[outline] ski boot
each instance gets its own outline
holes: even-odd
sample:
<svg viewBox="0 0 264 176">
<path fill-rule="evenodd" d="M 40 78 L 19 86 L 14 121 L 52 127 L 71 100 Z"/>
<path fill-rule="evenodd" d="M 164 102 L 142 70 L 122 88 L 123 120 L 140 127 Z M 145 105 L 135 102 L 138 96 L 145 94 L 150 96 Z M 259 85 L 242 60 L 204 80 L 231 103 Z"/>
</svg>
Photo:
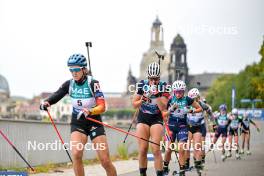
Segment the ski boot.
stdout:
<svg viewBox="0 0 264 176">
<path fill-rule="evenodd" d="M 239 154 L 240 153 L 236 153 L 235 157 L 236 157 L 237 160 L 240 160 L 241 158 Z"/>
<path fill-rule="evenodd" d="M 224 162 L 226 159 L 226 155 L 224 154 L 221 155 L 221 160 Z"/>
</svg>

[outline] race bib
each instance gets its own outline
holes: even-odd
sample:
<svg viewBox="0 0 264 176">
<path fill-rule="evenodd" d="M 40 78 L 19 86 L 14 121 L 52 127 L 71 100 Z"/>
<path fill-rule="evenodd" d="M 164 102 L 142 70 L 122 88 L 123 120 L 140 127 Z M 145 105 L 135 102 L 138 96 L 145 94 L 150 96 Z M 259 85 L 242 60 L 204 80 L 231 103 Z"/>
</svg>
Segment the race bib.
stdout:
<svg viewBox="0 0 264 176">
<path fill-rule="evenodd" d="M 233 129 L 237 129 L 239 125 L 239 124 L 238 120 L 232 120 L 231 124 L 230 125 L 231 128 Z"/>
<path fill-rule="evenodd" d="M 193 114 L 189 113 L 188 115 L 187 113 L 187 119 L 189 124 L 194 126 L 202 124 L 203 120 L 203 118 L 202 113 L 197 113 Z"/>
</svg>

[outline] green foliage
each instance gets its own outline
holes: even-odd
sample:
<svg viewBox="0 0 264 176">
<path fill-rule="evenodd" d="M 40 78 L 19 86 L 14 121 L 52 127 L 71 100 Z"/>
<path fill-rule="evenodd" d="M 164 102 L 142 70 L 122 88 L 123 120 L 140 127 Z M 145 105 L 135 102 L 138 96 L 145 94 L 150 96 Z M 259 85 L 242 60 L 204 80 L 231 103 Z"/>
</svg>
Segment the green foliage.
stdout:
<svg viewBox="0 0 264 176">
<path fill-rule="evenodd" d="M 126 144 L 122 143 L 117 146 L 117 151 L 120 158 L 120 159 L 125 160 L 127 160 L 129 157 L 128 150 L 128 146 Z"/>
<path fill-rule="evenodd" d="M 207 97 L 207 101 L 209 102 L 213 109 L 218 109 L 218 106 L 223 103 L 226 103 L 229 108 L 231 104 L 231 97 L 232 81 L 234 80 L 235 76 L 236 75 L 225 75 L 221 77 L 220 77 L 216 80 L 213 83 L 211 87 L 208 91 Z"/>
<path fill-rule="evenodd" d="M 236 107 L 251 107 L 251 104 L 244 104 L 240 103 L 241 98 L 257 99 L 261 99 L 264 101 L 264 41 L 259 52 L 262 57 L 259 63 L 254 63 L 251 65 L 246 66 L 246 68 L 237 75 L 225 75 L 219 78 L 213 83 L 211 87 L 208 91 L 207 97 L 207 101 L 211 104 L 214 110 L 218 109 L 218 106 L 223 103 L 226 103 L 229 109 L 231 108 L 231 93 L 233 84 L 236 88 Z M 257 102 L 256 107 L 260 108 L 264 108 L 264 102 L 258 104 Z"/>
<path fill-rule="evenodd" d="M 42 119 L 42 122 L 50 122 L 50 120 L 48 116 L 44 116 Z"/>
</svg>

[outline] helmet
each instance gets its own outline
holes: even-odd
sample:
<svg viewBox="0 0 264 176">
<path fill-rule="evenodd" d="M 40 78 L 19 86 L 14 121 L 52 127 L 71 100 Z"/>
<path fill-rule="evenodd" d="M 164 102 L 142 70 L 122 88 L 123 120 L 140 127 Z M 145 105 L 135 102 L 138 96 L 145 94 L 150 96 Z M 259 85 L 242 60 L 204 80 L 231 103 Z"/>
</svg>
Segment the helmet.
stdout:
<svg viewBox="0 0 264 176">
<path fill-rule="evenodd" d="M 232 114 L 234 115 L 238 115 L 238 109 L 234 108 L 233 110 L 232 108 Z"/>
<path fill-rule="evenodd" d="M 81 54 L 74 54 L 70 56 L 67 63 L 68 66 L 74 66 L 87 67 L 87 62 L 85 56 Z"/>
<path fill-rule="evenodd" d="M 221 104 L 219 107 L 220 112 L 222 110 L 227 111 L 227 106 L 225 104 Z"/>
<path fill-rule="evenodd" d="M 179 80 L 175 81 L 172 85 L 172 89 L 175 91 L 184 90 L 184 92 L 186 88 L 186 84 L 181 80 Z"/>
<path fill-rule="evenodd" d="M 192 99 L 196 98 L 200 96 L 199 90 L 196 88 L 191 89 L 188 93 L 188 97 L 192 98 Z"/>
<path fill-rule="evenodd" d="M 207 100 L 204 98 L 201 100 L 205 103 L 207 103 Z"/>
<path fill-rule="evenodd" d="M 160 67 L 158 63 L 154 62 L 150 64 L 149 64 L 147 72 L 148 77 L 160 77 Z"/>
<path fill-rule="evenodd" d="M 217 118 L 220 114 L 218 111 L 214 111 L 216 112 L 213 112 L 213 118 Z"/>
</svg>

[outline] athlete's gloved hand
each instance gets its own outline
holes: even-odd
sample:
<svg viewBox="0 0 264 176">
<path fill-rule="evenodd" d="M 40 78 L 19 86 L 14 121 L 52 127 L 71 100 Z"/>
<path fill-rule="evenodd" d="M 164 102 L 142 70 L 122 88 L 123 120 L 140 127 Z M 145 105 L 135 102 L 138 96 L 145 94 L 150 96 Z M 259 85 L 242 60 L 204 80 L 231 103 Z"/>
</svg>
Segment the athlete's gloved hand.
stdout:
<svg viewBox="0 0 264 176">
<path fill-rule="evenodd" d="M 147 102 L 150 103 L 151 101 L 150 96 L 153 95 L 149 92 L 145 92 L 147 93 L 143 94 L 142 99 L 143 102 Z"/>
<path fill-rule="evenodd" d="M 88 117 L 91 113 L 91 111 L 89 109 L 85 108 L 84 108 L 78 113 L 77 118 L 78 121 L 80 119 L 83 114 L 85 116 L 83 117 Z"/>
<path fill-rule="evenodd" d="M 168 111 L 173 112 L 178 108 L 178 105 L 176 103 L 172 104 L 169 108 Z"/>
<path fill-rule="evenodd" d="M 143 94 L 142 99 L 142 101 L 145 102 L 151 102 L 151 101 L 147 96 L 146 98 Z"/>
<path fill-rule="evenodd" d="M 183 113 L 185 114 L 192 113 L 192 110 L 186 107 L 183 108 Z"/>
<path fill-rule="evenodd" d="M 40 110 L 44 110 L 47 111 L 48 109 L 46 108 L 50 107 L 50 104 L 46 101 L 40 104 Z"/>
<path fill-rule="evenodd" d="M 189 113 L 195 113 L 195 109 L 194 108 L 190 108 L 192 109 L 189 109 Z"/>
<path fill-rule="evenodd" d="M 211 113 L 212 115 L 212 109 L 210 105 L 206 112 L 210 115 Z"/>
</svg>

